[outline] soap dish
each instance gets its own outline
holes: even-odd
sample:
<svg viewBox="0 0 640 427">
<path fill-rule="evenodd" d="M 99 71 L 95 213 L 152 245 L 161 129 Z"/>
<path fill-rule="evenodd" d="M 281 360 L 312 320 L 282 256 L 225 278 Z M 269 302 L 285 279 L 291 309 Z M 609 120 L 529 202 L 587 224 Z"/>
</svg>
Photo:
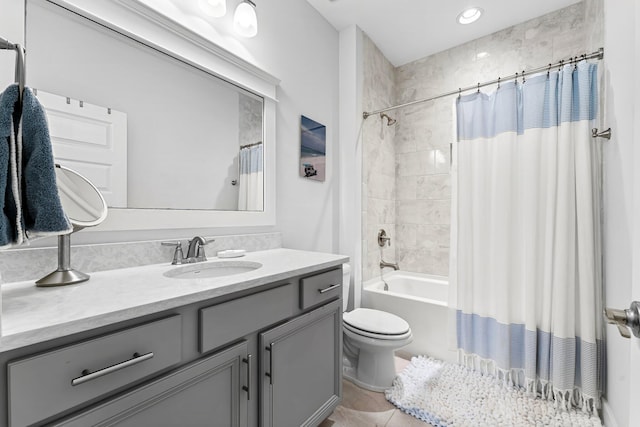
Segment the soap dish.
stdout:
<svg viewBox="0 0 640 427">
<path fill-rule="evenodd" d="M 229 250 L 219 251 L 216 255 L 220 258 L 232 258 L 244 256 L 246 252 L 246 250 L 242 249 L 239 249 L 235 250 Z"/>
</svg>

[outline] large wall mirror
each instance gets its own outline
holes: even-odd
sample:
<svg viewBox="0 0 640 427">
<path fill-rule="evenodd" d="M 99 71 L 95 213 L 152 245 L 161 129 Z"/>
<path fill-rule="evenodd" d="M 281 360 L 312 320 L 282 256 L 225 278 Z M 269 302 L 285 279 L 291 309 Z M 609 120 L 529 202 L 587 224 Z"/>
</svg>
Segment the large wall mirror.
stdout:
<svg viewBox="0 0 640 427">
<path fill-rule="evenodd" d="M 142 3 L 99 0 L 26 0 L 25 46 L 27 50 L 27 84 L 38 90 L 37 95 L 47 110 L 57 162 L 80 171 L 99 187 L 111 209 L 105 229 L 191 228 L 254 225 L 271 225 L 275 223 L 274 189 L 275 79 L 240 59 L 193 38 L 186 28 L 179 31 L 175 21 L 157 13 Z"/>
</svg>

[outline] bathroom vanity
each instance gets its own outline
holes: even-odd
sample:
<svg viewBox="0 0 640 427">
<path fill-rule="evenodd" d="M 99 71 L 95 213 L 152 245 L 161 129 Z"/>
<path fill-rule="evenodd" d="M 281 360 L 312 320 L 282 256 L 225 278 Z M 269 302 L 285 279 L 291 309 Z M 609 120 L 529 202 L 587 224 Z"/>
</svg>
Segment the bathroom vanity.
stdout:
<svg viewBox="0 0 640 427">
<path fill-rule="evenodd" d="M 33 425 L 75 426 L 106 425 L 129 426 L 316 426 L 334 410 L 341 398 L 342 308 L 342 266 L 347 257 L 284 249 L 248 253 L 242 260 L 263 266 L 250 271 L 221 277 L 199 278 L 190 271 L 188 276 L 174 274 L 177 267 L 166 264 L 93 273 L 90 282 L 53 289 L 41 289 L 28 282 L 3 285 L 3 335 L 0 341 L 0 381 L 7 386 L 0 391 L 0 424 L 15 427 Z M 206 266 L 220 261 L 212 260 L 201 264 L 205 272 Z"/>
</svg>

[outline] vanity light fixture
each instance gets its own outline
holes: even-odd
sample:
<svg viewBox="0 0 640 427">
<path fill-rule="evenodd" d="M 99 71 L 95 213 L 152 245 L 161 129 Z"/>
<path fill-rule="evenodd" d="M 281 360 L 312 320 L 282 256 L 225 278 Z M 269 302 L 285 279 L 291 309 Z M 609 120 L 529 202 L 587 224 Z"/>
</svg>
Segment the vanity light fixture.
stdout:
<svg viewBox="0 0 640 427">
<path fill-rule="evenodd" d="M 457 17 L 458 23 L 463 24 L 469 24 L 474 22 L 478 20 L 481 16 L 483 12 L 483 9 L 476 7 L 470 7 L 461 12 Z"/>
<path fill-rule="evenodd" d="M 234 14 L 234 30 L 240 35 L 247 38 L 254 37 L 257 33 L 258 27 L 256 11 L 255 12 L 256 4 L 250 0 L 243 0 L 237 7 Z"/>
<path fill-rule="evenodd" d="M 199 5 L 202 11 L 207 15 L 211 17 L 217 17 L 215 18 L 223 17 L 226 13 L 226 0 L 199 0 Z"/>
</svg>

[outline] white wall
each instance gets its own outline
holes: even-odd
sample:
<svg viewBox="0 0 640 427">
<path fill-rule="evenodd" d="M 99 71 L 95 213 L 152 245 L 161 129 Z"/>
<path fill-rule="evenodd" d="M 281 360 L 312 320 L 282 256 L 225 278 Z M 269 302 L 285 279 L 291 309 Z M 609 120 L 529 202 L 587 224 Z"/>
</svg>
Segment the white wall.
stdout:
<svg viewBox="0 0 640 427">
<path fill-rule="evenodd" d="M 0 0 L 0 37 L 8 40 L 13 43 L 18 43 L 23 44 L 23 20 L 19 18 L 24 16 L 24 5 L 21 1 L 11 0 Z M 14 74 L 15 52 L 6 50 L 0 50 L 0 92 L 8 85 L 14 82 Z"/>
<path fill-rule="evenodd" d="M 633 207 L 633 147 L 634 143 L 633 120 L 634 95 L 630 85 L 636 80 L 633 64 L 629 57 L 635 25 L 633 12 L 635 0 L 605 0 L 605 14 L 604 37 L 605 41 L 604 80 L 605 112 L 602 126 L 613 128 L 613 139 L 604 144 L 605 182 L 604 194 L 605 200 L 604 218 L 605 250 L 605 274 L 606 306 L 627 309 L 631 300 L 632 266 L 633 247 L 632 234 L 634 226 Z M 607 326 L 607 352 L 608 368 L 605 419 L 612 414 L 619 427 L 630 425 L 628 416 L 630 404 L 628 391 L 630 386 L 628 373 L 631 341 L 620 337 L 615 327 Z"/>
<path fill-rule="evenodd" d="M 640 170 L 637 166 L 640 162 L 640 149 L 636 142 L 633 152 L 634 175 L 633 179 L 634 195 L 633 218 L 635 219 L 633 235 L 633 264 L 632 299 L 640 302 L 640 228 L 637 223 L 640 218 Z M 640 401 L 640 390 L 637 386 L 640 381 L 640 340 L 635 339 L 630 346 L 629 377 L 629 420 L 636 424 L 640 418 L 640 405 L 636 404 Z M 638 27 L 640 23 L 640 5 L 634 1 L 635 11 L 633 25 L 635 32 L 635 37 L 632 50 L 634 58 L 633 64 L 634 86 L 635 101 L 640 95 L 640 81 L 637 77 L 637 73 L 640 68 L 640 31 Z M 634 106 L 633 131 L 634 139 L 640 134 L 640 109 Z"/>
<path fill-rule="evenodd" d="M 278 95 L 277 138 L 277 227 L 283 234 L 283 246 L 302 249 L 334 252 L 338 251 L 339 179 L 338 128 L 338 32 L 305 1 L 295 0 L 280 0 L 276 2 L 257 2 L 258 17 L 260 21 L 259 38 L 248 41 L 246 46 L 254 54 L 257 64 L 281 79 Z M 300 154 L 300 114 L 312 118 L 327 127 L 326 182 L 319 182 L 303 178 L 298 175 L 298 161 Z"/>
<path fill-rule="evenodd" d="M 354 307 L 359 307 L 361 299 L 362 247 L 362 218 L 361 214 L 362 206 L 362 126 L 363 122 L 362 113 L 363 79 L 363 38 L 362 31 L 355 26 L 341 30 L 339 39 L 340 65 L 340 142 L 339 146 L 340 164 L 340 211 L 339 234 L 339 252 L 350 257 L 351 271 L 350 309 Z"/>
</svg>

